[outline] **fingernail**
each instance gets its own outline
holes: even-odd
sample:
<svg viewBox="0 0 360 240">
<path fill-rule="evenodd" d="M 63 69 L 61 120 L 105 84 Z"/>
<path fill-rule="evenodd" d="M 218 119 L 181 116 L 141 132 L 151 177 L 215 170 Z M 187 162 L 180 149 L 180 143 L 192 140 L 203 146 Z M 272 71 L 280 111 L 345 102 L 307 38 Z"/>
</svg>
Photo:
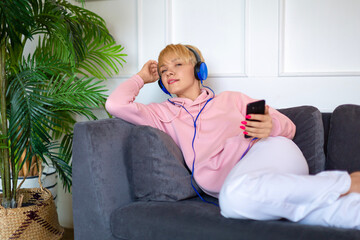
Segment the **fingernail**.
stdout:
<svg viewBox="0 0 360 240">
<path fill-rule="evenodd" d="M 246 135 L 249 133 L 245 131 L 244 130 L 243 134 Z"/>
<path fill-rule="evenodd" d="M 245 127 L 244 126 L 240 126 L 241 129 L 245 130 Z"/>
<path fill-rule="evenodd" d="M 246 119 L 251 119 L 251 116 L 250 115 L 246 115 Z"/>
<path fill-rule="evenodd" d="M 245 121 L 240 122 L 245 125 L 248 123 Z"/>
</svg>

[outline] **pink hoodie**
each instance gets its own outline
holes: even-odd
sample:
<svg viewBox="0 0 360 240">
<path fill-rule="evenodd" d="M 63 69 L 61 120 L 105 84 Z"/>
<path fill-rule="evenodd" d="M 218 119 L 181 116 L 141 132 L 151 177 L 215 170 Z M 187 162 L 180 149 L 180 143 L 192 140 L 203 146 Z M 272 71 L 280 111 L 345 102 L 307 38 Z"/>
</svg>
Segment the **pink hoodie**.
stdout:
<svg viewBox="0 0 360 240">
<path fill-rule="evenodd" d="M 224 92 L 215 96 L 208 89 L 203 89 L 198 98 L 194 101 L 184 98 L 172 98 L 171 101 L 183 106 L 192 114 L 195 119 L 200 110 L 209 98 L 214 97 L 206 106 L 200 115 L 197 122 L 197 132 L 194 145 L 196 154 L 194 173 L 194 177 L 198 185 L 208 194 L 217 197 L 224 182 L 226 177 L 230 171 L 240 159 L 249 144 L 250 138 L 246 140 L 240 128 L 241 122 L 245 120 L 246 110 L 246 103 L 257 101 L 239 92 Z M 140 76 L 135 75 L 128 80 L 122 83 L 108 98 L 106 104 L 106 108 L 110 114 L 135 124 L 142 125 L 148 125 L 159 129 L 165 132 L 171 136 L 182 151 L 187 165 L 191 170 L 194 157 L 192 146 L 192 141 L 194 133 L 194 125 L 191 116 L 181 107 L 166 101 L 162 103 L 152 103 L 148 105 L 134 102 L 135 98 L 138 94 L 144 83 Z M 272 118 L 273 128 L 270 136 L 283 136 L 292 139 L 295 133 L 295 125 L 285 116 L 274 109 L 270 107 L 269 112 Z"/>
</svg>

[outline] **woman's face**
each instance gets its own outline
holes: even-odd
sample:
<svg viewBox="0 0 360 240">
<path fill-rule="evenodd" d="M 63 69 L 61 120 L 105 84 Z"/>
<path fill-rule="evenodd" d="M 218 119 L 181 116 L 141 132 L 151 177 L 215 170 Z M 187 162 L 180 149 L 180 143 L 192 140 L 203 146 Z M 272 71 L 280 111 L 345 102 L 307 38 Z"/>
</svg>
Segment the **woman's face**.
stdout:
<svg viewBox="0 0 360 240">
<path fill-rule="evenodd" d="M 167 90 L 172 94 L 176 94 L 178 97 L 187 98 L 194 100 L 199 96 L 200 92 L 200 88 L 199 81 L 195 79 L 194 72 L 194 67 L 191 62 L 187 63 L 183 60 L 174 54 L 170 54 L 165 57 L 162 65 L 160 66 L 159 71 L 163 83 Z"/>
</svg>

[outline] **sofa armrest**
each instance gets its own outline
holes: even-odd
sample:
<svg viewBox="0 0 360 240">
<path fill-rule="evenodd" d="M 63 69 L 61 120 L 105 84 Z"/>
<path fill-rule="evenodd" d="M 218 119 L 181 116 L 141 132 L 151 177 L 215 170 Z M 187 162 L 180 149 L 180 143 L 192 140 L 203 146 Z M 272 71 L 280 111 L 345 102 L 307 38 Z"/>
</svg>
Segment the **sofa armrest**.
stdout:
<svg viewBox="0 0 360 240">
<path fill-rule="evenodd" d="M 118 118 L 94 121 L 82 122 L 75 124 L 74 131 L 73 154 L 73 210 L 75 239 L 116 239 L 112 235 L 110 227 L 110 216 L 113 210 L 121 206 L 128 204 L 133 199 L 126 171 L 124 160 L 127 156 L 127 141 L 132 129 L 134 125 Z"/>
</svg>

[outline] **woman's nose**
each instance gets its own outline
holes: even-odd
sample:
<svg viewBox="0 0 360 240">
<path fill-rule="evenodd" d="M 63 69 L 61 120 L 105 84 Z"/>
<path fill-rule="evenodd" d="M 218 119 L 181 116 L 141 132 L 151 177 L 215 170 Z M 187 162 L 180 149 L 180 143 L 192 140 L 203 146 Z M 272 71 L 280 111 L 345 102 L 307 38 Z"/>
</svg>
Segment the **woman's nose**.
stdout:
<svg viewBox="0 0 360 240">
<path fill-rule="evenodd" d="M 174 72 L 170 69 L 168 69 L 166 72 L 167 77 L 168 76 L 170 76 L 174 75 Z"/>
</svg>

